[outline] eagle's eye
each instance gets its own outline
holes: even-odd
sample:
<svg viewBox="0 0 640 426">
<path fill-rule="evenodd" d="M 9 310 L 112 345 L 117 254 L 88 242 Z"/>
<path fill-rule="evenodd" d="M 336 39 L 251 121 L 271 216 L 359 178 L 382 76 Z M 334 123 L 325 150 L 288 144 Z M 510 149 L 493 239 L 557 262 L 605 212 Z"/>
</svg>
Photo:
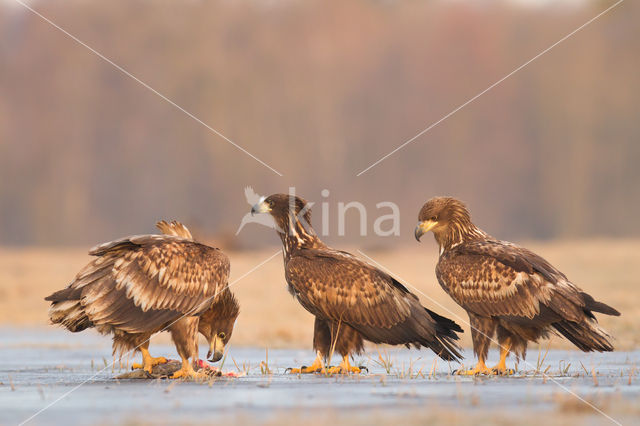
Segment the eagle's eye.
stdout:
<svg viewBox="0 0 640 426">
<path fill-rule="evenodd" d="M 224 332 L 220 332 L 218 335 L 219 338 L 221 339 L 225 339 L 226 335 Z"/>
<path fill-rule="evenodd" d="M 275 203 L 274 202 L 273 200 L 268 200 L 268 203 L 269 207 L 273 207 Z"/>
<path fill-rule="evenodd" d="M 430 218 L 430 221 L 434 221 L 433 222 L 437 221 L 437 216 L 434 216 Z"/>
</svg>

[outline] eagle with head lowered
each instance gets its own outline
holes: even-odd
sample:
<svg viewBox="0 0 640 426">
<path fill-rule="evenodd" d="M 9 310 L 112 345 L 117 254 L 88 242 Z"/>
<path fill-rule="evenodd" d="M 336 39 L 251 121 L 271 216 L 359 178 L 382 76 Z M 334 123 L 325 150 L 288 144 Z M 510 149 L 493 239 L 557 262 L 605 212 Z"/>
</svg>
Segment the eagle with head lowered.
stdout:
<svg viewBox="0 0 640 426">
<path fill-rule="evenodd" d="M 436 197 L 428 201 L 419 212 L 419 221 L 414 233 L 418 241 L 425 232 L 432 231 L 441 251 L 436 269 L 437 279 L 442 287 L 469 315 L 473 345 L 479 363 L 473 368 L 460 374 L 508 374 L 512 371 L 506 368 L 506 357 L 513 351 L 517 357 L 526 356 L 527 341 L 536 341 L 552 332 L 559 333 L 583 351 L 613 351 L 609 335 L 597 325 L 594 312 L 618 316 L 619 312 L 606 304 L 599 302 L 576 286 L 561 272 L 537 254 L 511 243 L 495 239 L 471 223 L 470 213 L 462 202 L 450 197 Z M 500 349 L 500 361 L 494 369 L 488 369 L 485 364 L 491 339 L 496 332 Z"/>
<path fill-rule="evenodd" d="M 79 272 L 71 284 L 44 299 L 51 302 L 49 316 L 52 323 L 61 325 L 74 333 L 93 327 L 103 334 L 113 334 L 113 354 L 140 349 L 143 359 L 142 365 L 133 364 L 151 372 L 154 365 L 166 362 L 164 357 L 152 357 L 148 350 L 150 337 L 157 332 L 169 330 L 182 361 L 182 368 L 173 374 L 172 378 L 197 376 L 189 359 L 198 360 L 197 331 L 205 336 L 209 344 L 208 358 L 213 362 L 221 360 L 225 345 L 230 339 L 234 323 L 239 311 L 237 301 L 228 288 L 230 265 L 228 258 L 221 250 L 195 242 L 187 228 L 178 222 L 169 223 L 162 221 L 156 225 L 165 235 L 138 235 L 98 245 L 88 253 L 96 258 Z"/>
<path fill-rule="evenodd" d="M 275 220 L 277 231 L 283 243 L 285 275 L 289 290 L 305 309 L 315 316 L 313 345 L 318 357 L 311 366 L 290 370 L 294 373 L 309 373 L 319 371 L 334 373 L 360 372 L 360 368 L 350 365 L 349 356 L 362 352 L 364 340 L 379 343 L 430 348 L 444 360 L 459 360 L 461 356 L 455 342 L 458 338 L 456 332 L 463 332 L 456 323 L 423 307 L 416 296 L 391 276 L 348 253 L 328 247 L 317 236 L 311 226 L 311 212 L 305 200 L 285 194 L 276 194 L 263 199 L 253 206 L 252 213 L 269 213 Z M 343 359 L 340 365 L 325 370 L 324 362 L 334 351 L 340 353 Z"/>
</svg>

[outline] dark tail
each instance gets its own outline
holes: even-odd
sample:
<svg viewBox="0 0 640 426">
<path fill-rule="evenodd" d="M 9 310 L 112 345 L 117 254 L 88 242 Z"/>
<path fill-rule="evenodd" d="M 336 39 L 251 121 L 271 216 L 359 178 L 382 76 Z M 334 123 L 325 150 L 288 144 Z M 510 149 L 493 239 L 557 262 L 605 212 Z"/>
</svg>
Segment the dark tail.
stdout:
<svg viewBox="0 0 640 426">
<path fill-rule="evenodd" d="M 438 332 L 444 334 L 451 333 L 450 338 L 451 337 L 457 340 L 459 337 L 454 333 L 457 332 L 463 333 L 463 330 L 457 323 L 450 319 L 440 315 L 426 308 L 425 309 L 428 314 L 436 321 L 437 325 Z"/>
<path fill-rule="evenodd" d="M 436 340 L 431 342 L 429 346 L 440 358 L 450 361 L 460 361 L 463 357 L 460 353 L 460 349 L 456 342 L 459 338 L 456 332 L 462 333 L 463 329 L 456 323 L 452 320 L 436 313 L 426 308 L 423 308 L 436 323 Z"/>
<path fill-rule="evenodd" d="M 412 299 L 411 312 L 406 320 L 389 327 L 369 325 L 352 325 L 365 339 L 375 343 L 384 343 L 394 345 L 403 345 L 418 348 L 423 347 L 432 349 L 442 359 L 452 361 L 459 361 L 463 358 L 456 343 L 459 338 L 456 332 L 462 332 L 462 330 L 454 321 L 436 314 L 420 305 L 417 299 Z"/>
<path fill-rule="evenodd" d="M 619 316 L 622 314 L 615 309 L 601 302 L 597 301 L 590 295 L 581 291 L 581 295 L 584 301 L 585 305 L 585 310 L 590 311 L 601 313 L 608 315 L 615 316 Z M 593 314 L 589 313 L 586 314 L 593 318 Z"/>
<path fill-rule="evenodd" d="M 580 323 L 565 320 L 552 324 L 556 330 L 584 352 L 589 352 L 593 351 L 604 352 L 613 351 L 613 346 L 610 341 L 611 337 L 592 320 L 586 319 Z"/>
</svg>

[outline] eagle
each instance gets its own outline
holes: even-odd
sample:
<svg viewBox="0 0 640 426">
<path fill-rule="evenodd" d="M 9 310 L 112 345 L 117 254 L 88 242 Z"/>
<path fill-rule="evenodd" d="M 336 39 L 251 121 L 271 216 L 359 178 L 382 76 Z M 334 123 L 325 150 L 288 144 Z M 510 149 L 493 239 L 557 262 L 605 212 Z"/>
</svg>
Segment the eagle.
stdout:
<svg viewBox="0 0 640 426">
<path fill-rule="evenodd" d="M 148 350 L 150 337 L 160 331 L 169 330 L 183 365 L 171 377 L 198 377 L 191 363 L 198 361 L 197 332 L 202 332 L 209 345 L 208 361 L 215 362 L 222 358 L 224 349 L 230 338 L 239 309 L 237 301 L 228 287 L 230 264 L 228 257 L 220 250 L 194 241 L 188 229 L 182 223 L 159 221 L 156 226 L 165 234 L 131 236 L 96 246 L 88 252 L 95 258 L 78 273 L 72 283 L 44 299 L 51 302 L 49 317 L 53 324 L 60 324 L 73 333 L 94 327 L 100 333 L 113 335 L 113 354 L 140 350 L 143 364 L 134 364 L 134 368 L 141 368 L 150 373 L 154 365 L 168 362 L 164 357 L 152 357 Z"/>
<path fill-rule="evenodd" d="M 598 326 L 594 312 L 610 315 L 619 316 L 619 312 L 610 306 L 598 301 L 575 285 L 560 271 L 543 258 L 529 250 L 509 242 L 497 240 L 474 225 L 467 207 L 459 200 L 449 197 L 435 197 L 426 202 L 419 213 L 415 236 L 418 241 L 423 234 L 432 231 L 439 248 L 439 258 L 436 268 L 436 276 L 443 289 L 468 313 L 474 351 L 478 361 L 475 367 L 459 374 L 512 374 L 513 370 L 506 368 L 506 358 L 512 351 L 518 359 L 526 357 L 527 341 L 536 342 L 552 333 L 562 335 L 583 351 L 612 351 L 611 336 Z M 490 343 L 496 333 L 500 350 L 500 361 L 494 368 L 490 369 L 485 365 Z"/>
<path fill-rule="evenodd" d="M 315 316 L 313 344 L 317 357 L 311 366 L 291 369 L 292 373 L 326 372 L 330 374 L 339 373 L 360 373 L 360 368 L 349 364 L 350 355 L 362 353 L 364 340 L 380 343 L 418 348 L 422 346 L 432 349 L 437 355 L 446 360 L 459 360 L 461 356 L 455 342 L 458 338 L 456 332 L 463 331 L 454 321 L 439 315 L 421 305 L 417 296 L 388 274 L 346 252 L 330 248 L 320 240 L 311 226 L 311 206 L 302 198 L 286 194 L 275 194 L 263 199 L 252 207 L 252 213 L 268 213 L 275 219 L 277 232 L 283 242 L 285 276 L 289 291 L 305 309 Z M 325 369 L 324 363 L 335 351 L 342 355 L 342 362 L 337 366 Z"/>
</svg>

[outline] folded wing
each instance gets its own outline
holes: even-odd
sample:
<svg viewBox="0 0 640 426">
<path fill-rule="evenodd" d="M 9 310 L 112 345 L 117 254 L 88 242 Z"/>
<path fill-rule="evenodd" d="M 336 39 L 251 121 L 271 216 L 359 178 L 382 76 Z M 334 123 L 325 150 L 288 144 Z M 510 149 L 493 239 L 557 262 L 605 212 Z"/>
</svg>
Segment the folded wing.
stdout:
<svg viewBox="0 0 640 426">
<path fill-rule="evenodd" d="M 345 252 L 323 249 L 307 249 L 300 252 L 289 260 L 286 267 L 286 278 L 301 304 L 309 311 L 317 317 L 337 322 L 342 321 L 360 332 L 366 339 L 376 343 L 401 344 L 430 347 L 443 358 L 455 359 L 460 357 L 454 342 L 458 337 L 454 332 L 463 330 L 454 322 L 434 313 L 421 306 L 417 297 L 389 275 Z"/>
</svg>

